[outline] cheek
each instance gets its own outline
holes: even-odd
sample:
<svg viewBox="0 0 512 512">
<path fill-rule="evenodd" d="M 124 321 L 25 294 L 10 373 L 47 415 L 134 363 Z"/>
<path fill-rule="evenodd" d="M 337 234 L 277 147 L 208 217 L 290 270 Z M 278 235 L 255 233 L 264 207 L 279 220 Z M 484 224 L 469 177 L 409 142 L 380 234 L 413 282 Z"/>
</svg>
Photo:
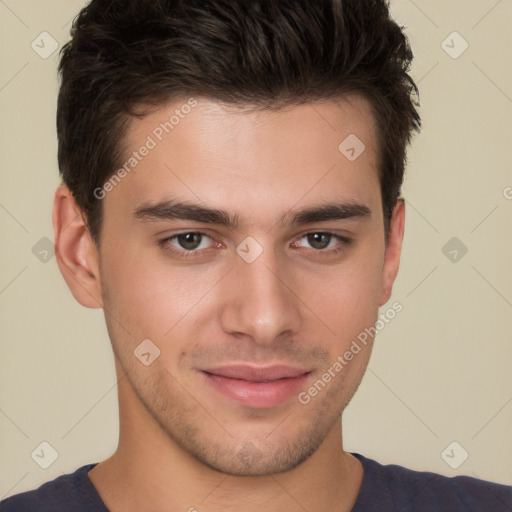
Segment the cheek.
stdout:
<svg viewBox="0 0 512 512">
<path fill-rule="evenodd" d="M 375 323 L 378 313 L 382 274 L 382 265 L 381 256 L 378 251 L 360 250 L 360 256 L 354 255 L 351 262 L 318 274 L 312 279 L 304 280 L 303 296 L 310 298 L 305 302 L 329 328 L 334 335 L 338 343 L 345 343 L 367 327 Z"/>
<path fill-rule="evenodd" d="M 198 315 L 201 308 L 202 299 L 215 284 L 216 280 L 212 273 L 207 271 L 202 272 L 192 271 L 183 266 L 177 266 L 165 260 L 165 255 L 155 257 L 138 249 L 118 251 L 113 247 L 105 248 L 105 263 L 102 267 L 102 286 L 108 297 L 107 301 L 114 318 L 125 326 L 134 340 L 147 338 L 163 341 L 172 335 L 172 331 L 182 327 L 181 320 L 186 318 L 188 324 Z"/>
</svg>

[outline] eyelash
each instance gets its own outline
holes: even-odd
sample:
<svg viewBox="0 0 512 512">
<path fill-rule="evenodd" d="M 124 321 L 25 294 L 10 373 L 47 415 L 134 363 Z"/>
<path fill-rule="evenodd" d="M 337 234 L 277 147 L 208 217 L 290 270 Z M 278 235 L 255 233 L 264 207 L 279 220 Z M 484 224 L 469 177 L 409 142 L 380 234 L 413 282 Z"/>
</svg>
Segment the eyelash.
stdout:
<svg viewBox="0 0 512 512">
<path fill-rule="evenodd" d="M 175 249 L 170 242 L 180 236 L 191 234 L 199 235 L 214 240 L 210 236 L 205 233 L 197 231 L 187 231 L 170 236 L 159 241 L 159 246 L 160 246 L 175 256 L 183 259 L 197 257 L 204 251 L 209 251 L 211 248 L 195 250 Z M 338 235 L 334 233 L 326 231 L 313 231 L 302 234 L 300 237 L 299 241 L 308 236 L 314 234 L 318 234 L 330 236 L 340 242 L 334 249 L 309 249 L 317 256 L 329 256 L 336 255 L 343 251 L 348 246 L 352 244 L 352 240 L 344 236 Z"/>
</svg>

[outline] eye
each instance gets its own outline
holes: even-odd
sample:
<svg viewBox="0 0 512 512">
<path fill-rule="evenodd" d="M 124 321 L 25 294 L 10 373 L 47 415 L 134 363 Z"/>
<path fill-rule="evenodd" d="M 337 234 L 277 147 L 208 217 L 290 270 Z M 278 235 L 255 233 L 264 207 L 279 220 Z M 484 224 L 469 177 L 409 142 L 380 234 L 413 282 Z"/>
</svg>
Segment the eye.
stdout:
<svg viewBox="0 0 512 512">
<path fill-rule="evenodd" d="M 179 251 L 186 252 L 195 252 L 199 250 L 206 249 L 209 247 L 209 242 L 213 241 L 210 237 L 203 233 L 197 232 L 187 232 L 174 235 L 161 241 L 162 245 L 170 244 Z"/>
<path fill-rule="evenodd" d="M 308 244 L 309 244 L 315 249 L 324 249 L 328 248 L 333 240 L 333 235 L 326 233 L 310 233 L 302 237 L 306 239 Z"/>
<path fill-rule="evenodd" d="M 316 251 L 329 253 L 342 251 L 344 245 L 350 244 L 351 240 L 345 237 L 328 232 L 312 232 L 304 235 L 296 242 L 293 245 L 297 247 L 309 247 L 301 243 L 303 241 Z"/>
</svg>

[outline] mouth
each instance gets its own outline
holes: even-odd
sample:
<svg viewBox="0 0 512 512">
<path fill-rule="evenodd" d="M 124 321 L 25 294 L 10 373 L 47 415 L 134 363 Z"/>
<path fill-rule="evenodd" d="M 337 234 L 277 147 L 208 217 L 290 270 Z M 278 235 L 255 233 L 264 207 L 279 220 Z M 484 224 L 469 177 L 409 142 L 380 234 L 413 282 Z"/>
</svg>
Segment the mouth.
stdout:
<svg viewBox="0 0 512 512">
<path fill-rule="evenodd" d="M 297 395 L 308 379 L 312 371 L 308 369 L 279 365 L 269 367 L 239 366 L 227 366 L 200 370 L 210 388 L 233 401 L 246 406 L 256 408 L 269 408 L 274 407 Z"/>
</svg>

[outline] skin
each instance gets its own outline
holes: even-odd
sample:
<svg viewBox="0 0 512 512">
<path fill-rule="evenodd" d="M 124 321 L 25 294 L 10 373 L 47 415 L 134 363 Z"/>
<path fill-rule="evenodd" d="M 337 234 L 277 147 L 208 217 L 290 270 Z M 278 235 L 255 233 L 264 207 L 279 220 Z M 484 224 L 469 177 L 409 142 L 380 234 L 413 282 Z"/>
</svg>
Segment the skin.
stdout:
<svg viewBox="0 0 512 512">
<path fill-rule="evenodd" d="M 380 307 L 388 301 L 398 271 L 405 217 L 403 200 L 398 201 L 391 220 L 389 241 L 385 244 L 373 117 L 367 102 L 356 95 L 342 99 L 256 112 L 197 97 L 198 103 L 103 200 L 104 216 L 99 249 L 92 241 L 80 211 L 68 189 L 62 184 L 55 194 L 53 219 L 58 266 L 76 300 L 86 307 L 103 309 L 114 352 L 118 383 L 120 435 L 117 451 L 88 474 L 110 511 L 206 510 L 211 511 L 349 511 L 355 502 L 364 475 L 359 461 L 343 450 L 341 415 L 363 377 L 371 352 L 372 340 L 306 405 L 294 396 L 272 408 L 246 407 L 212 389 L 198 369 L 234 363 L 264 366 L 281 363 L 313 370 L 301 390 L 306 390 L 346 351 L 360 332 L 376 323 Z M 237 228 L 181 219 L 136 219 L 133 212 L 141 205 L 171 199 L 224 210 L 239 219 Z M 295 226 L 282 222 L 298 210 L 328 203 L 358 203 L 369 208 L 371 215 L 321 221 Z M 159 108 L 142 119 L 133 120 L 127 138 L 128 156 L 140 147 L 156 127 L 187 101 L 187 97 Z M 186 250 L 176 237 L 163 245 L 158 242 L 177 234 L 196 231 L 206 234 L 191 257 L 179 258 Z M 363 141 L 367 149 L 352 163 L 337 148 L 350 133 Z M 146 338 L 160 348 L 160 356 L 147 367 L 134 356 L 134 349 Z M 250 235 L 264 250 L 252 264 L 241 258 L 235 248 Z M 350 245 L 328 237 L 323 249 L 306 235 L 326 232 L 350 238 Z"/>
</svg>

